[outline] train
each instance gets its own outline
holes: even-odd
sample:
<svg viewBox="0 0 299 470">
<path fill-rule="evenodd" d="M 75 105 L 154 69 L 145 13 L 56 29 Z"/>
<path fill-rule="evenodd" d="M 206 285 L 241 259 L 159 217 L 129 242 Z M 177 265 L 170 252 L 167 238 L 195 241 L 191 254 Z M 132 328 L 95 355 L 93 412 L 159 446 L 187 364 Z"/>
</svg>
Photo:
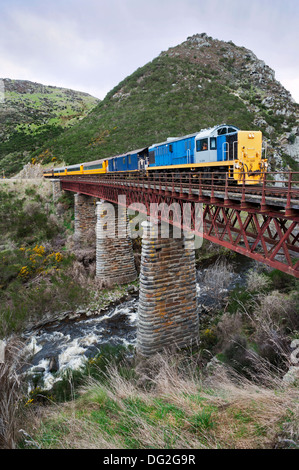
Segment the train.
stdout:
<svg viewBox="0 0 299 470">
<path fill-rule="evenodd" d="M 262 147 L 262 131 L 244 131 L 233 125 L 221 124 L 195 133 L 178 137 L 169 137 L 166 141 L 158 143 L 122 154 L 103 159 L 55 168 L 45 169 L 43 173 L 44 177 L 54 177 L 85 175 L 124 173 L 130 175 L 134 172 L 139 172 L 146 174 L 156 171 L 167 173 L 191 172 L 193 174 L 203 173 L 205 175 L 214 173 L 218 175 L 228 176 L 228 180 L 237 184 L 260 184 L 267 170 L 266 149 Z"/>
</svg>

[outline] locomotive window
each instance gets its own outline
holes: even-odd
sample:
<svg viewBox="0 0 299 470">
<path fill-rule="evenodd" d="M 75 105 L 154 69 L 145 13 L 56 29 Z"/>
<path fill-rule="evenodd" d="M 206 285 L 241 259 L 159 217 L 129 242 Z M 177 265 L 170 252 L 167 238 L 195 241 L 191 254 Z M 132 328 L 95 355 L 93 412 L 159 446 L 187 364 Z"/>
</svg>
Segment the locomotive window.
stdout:
<svg viewBox="0 0 299 470">
<path fill-rule="evenodd" d="M 228 128 L 228 133 L 236 132 L 236 129 L 235 129 L 231 127 Z"/>
<path fill-rule="evenodd" d="M 205 139 L 197 140 L 196 143 L 196 150 L 199 151 L 203 151 L 208 150 L 208 140 L 207 138 Z"/>
<path fill-rule="evenodd" d="M 169 150 L 172 154 L 173 150 L 173 146 L 171 143 L 169 146 Z"/>
<path fill-rule="evenodd" d="M 221 128 L 218 130 L 218 135 L 223 135 L 227 133 L 227 128 L 225 127 Z"/>
<path fill-rule="evenodd" d="M 217 139 L 215 137 L 211 137 L 210 140 L 210 150 L 216 150 L 217 148 Z"/>
</svg>

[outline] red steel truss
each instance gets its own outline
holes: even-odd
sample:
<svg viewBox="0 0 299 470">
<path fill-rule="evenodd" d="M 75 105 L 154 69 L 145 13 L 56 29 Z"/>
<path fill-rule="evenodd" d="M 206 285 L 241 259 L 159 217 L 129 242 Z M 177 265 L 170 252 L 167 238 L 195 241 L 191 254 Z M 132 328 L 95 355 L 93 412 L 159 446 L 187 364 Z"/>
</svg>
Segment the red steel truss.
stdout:
<svg viewBox="0 0 299 470">
<path fill-rule="evenodd" d="M 81 193 L 126 206 L 183 228 L 191 229 L 195 234 L 220 245 L 299 278 L 299 173 L 279 174 L 279 181 L 276 174 L 267 173 L 262 186 L 248 186 L 244 183 L 233 187 L 223 173 L 197 174 L 164 174 L 153 172 L 152 176 L 143 176 L 139 173 L 104 175 L 90 178 L 77 176 L 61 178 L 61 189 Z M 183 215 L 187 207 L 190 214 L 191 225 L 185 226 Z M 203 211 L 200 226 L 198 222 L 198 212 L 199 208 Z M 168 219 L 171 206 L 171 220 Z"/>
</svg>

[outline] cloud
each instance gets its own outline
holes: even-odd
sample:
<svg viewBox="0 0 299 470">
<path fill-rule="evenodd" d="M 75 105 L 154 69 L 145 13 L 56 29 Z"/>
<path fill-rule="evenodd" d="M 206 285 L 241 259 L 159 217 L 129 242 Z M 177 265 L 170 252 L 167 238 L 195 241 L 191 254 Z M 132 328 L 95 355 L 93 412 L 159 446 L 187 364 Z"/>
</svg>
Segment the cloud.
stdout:
<svg viewBox="0 0 299 470">
<path fill-rule="evenodd" d="M 43 83 L 79 89 L 103 98 L 106 93 L 132 72 L 157 56 L 160 52 L 176 45 L 195 33 L 205 32 L 218 39 L 231 40 L 236 44 L 250 49 L 276 71 L 283 84 L 289 88 L 295 98 L 299 101 L 299 91 L 296 78 L 299 74 L 298 60 L 295 60 L 299 41 L 297 23 L 299 8 L 297 0 L 252 0 L 248 2 L 244 0 L 99 0 L 54 0 L 50 2 L 43 0 L 2 0 L 0 7 L 0 77 L 27 79 Z"/>
</svg>

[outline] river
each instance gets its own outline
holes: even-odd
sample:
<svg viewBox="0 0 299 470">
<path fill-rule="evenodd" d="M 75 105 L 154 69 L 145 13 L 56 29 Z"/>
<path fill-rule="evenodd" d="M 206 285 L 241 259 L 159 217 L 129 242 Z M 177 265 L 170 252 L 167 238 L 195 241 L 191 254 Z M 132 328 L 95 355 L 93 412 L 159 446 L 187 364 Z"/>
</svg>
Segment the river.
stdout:
<svg viewBox="0 0 299 470">
<path fill-rule="evenodd" d="M 29 358 L 28 364 L 26 368 L 26 374 L 29 380 L 29 390 L 33 388 L 32 378 L 39 374 L 43 390 L 50 390 L 56 381 L 61 380 L 62 373 L 69 369 L 75 370 L 83 367 L 87 359 L 94 357 L 101 352 L 101 348 L 107 344 L 114 345 L 135 346 L 136 342 L 138 311 L 138 297 L 125 301 L 119 305 L 111 307 L 102 315 L 96 315 L 87 318 L 56 322 L 25 332 L 23 336 Z M 230 290 L 238 284 L 243 284 L 248 271 L 256 266 L 253 260 L 237 254 L 233 259 L 232 264 L 233 270 L 228 273 L 229 279 L 226 283 L 226 287 L 222 289 L 220 297 L 224 300 Z M 200 316 L 202 310 L 211 307 L 215 301 L 215 293 L 206 285 L 202 281 L 211 261 L 202 262 L 200 267 L 197 271 L 197 283 L 198 311 Z"/>
</svg>

